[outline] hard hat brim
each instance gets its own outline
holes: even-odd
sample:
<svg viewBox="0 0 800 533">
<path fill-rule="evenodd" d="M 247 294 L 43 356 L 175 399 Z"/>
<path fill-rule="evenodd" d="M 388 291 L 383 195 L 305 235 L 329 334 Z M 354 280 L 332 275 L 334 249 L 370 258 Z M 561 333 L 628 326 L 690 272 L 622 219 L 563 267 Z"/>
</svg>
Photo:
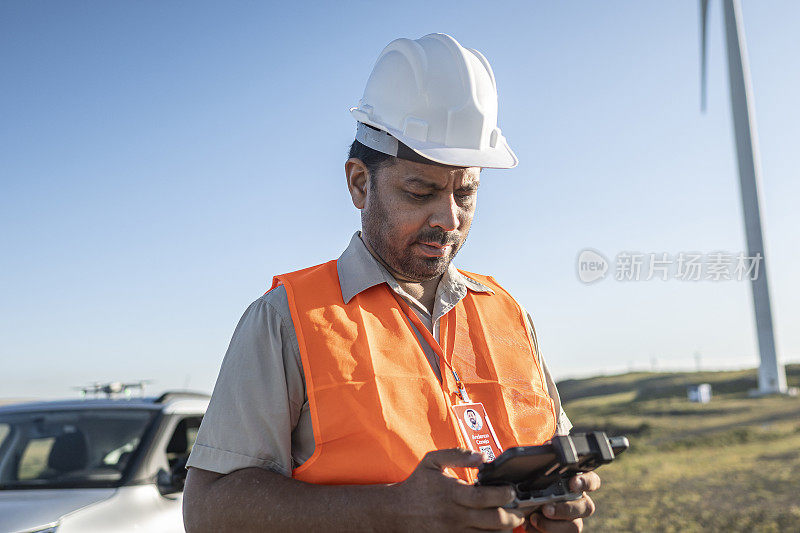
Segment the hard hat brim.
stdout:
<svg viewBox="0 0 800 533">
<path fill-rule="evenodd" d="M 407 137 L 400 131 L 369 119 L 357 108 L 351 108 L 351 113 L 356 120 L 390 134 L 414 152 L 423 158 L 444 165 L 462 167 L 473 167 L 507 169 L 517 167 L 518 159 L 503 135 L 499 137 L 495 146 L 481 149 L 446 147 L 436 144 Z"/>
<path fill-rule="evenodd" d="M 516 167 L 519 161 L 505 139 L 499 140 L 496 147 L 482 150 L 462 148 L 414 146 L 414 140 L 398 139 L 420 156 L 438 163 L 453 166 L 507 169 Z"/>
</svg>

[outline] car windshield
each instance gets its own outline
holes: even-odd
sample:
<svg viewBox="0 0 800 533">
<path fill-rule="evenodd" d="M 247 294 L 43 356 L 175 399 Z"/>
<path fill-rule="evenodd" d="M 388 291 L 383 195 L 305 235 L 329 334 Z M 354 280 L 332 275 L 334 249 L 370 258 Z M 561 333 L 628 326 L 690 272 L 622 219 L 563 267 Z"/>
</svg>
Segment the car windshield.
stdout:
<svg viewBox="0 0 800 533">
<path fill-rule="evenodd" d="M 157 412 L 153 410 L 135 409 L 86 409 L 0 414 L 0 489 L 115 486 L 120 484 L 145 434 Z"/>
</svg>

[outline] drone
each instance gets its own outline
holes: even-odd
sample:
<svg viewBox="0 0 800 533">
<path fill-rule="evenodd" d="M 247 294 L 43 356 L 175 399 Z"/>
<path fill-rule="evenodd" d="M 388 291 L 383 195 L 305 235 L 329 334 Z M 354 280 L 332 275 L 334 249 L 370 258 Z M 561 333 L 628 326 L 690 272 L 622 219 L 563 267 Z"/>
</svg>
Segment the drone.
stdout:
<svg viewBox="0 0 800 533">
<path fill-rule="evenodd" d="M 141 381 L 127 383 L 119 382 L 118 381 L 105 383 L 95 382 L 89 386 L 72 387 L 79 391 L 81 398 L 85 398 L 89 394 L 96 396 L 100 394 L 105 394 L 107 398 L 111 398 L 115 395 L 124 395 L 127 399 L 133 396 L 132 391 L 139 390 L 139 396 L 144 396 L 145 388 L 147 384 L 152 382 L 152 380 L 139 380 Z"/>
</svg>

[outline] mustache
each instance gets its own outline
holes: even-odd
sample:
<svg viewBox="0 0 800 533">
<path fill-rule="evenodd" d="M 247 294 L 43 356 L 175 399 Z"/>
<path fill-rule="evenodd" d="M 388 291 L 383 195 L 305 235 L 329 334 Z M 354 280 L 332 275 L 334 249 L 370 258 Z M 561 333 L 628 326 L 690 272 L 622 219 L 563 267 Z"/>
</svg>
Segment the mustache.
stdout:
<svg viewBox="0 0 800 533">
<path fill-rule="evenodd" d="M 448 233 L 442 230 L 438 230 L 434 228 L 430 228 L 418 234 L 415 239 L 418 241 L 429 243 L 434 243 L 440 246 L 453 245 L 457 245 L 461 242 L 457 233 Z"/>
</svg>

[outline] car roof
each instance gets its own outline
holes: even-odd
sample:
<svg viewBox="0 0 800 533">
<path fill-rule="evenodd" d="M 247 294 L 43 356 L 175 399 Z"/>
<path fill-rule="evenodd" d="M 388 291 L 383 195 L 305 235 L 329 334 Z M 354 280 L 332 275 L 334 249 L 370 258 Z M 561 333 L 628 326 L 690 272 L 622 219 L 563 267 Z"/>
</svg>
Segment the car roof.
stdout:
<svg viewBox="0 0 800 533">
<path fill-rule="evenodd" d="M 164 411 L 167 414 L 192 414 L 205 413 L 209 403 L 209 399 L 179 399 L 165 404 Z"/>
<path fill-rule="evenodd" d="M 36 401 L 0 406 L 0 414 L 22 413 L 40 411 L 80 410 L 91 409 L 131 409 L 160 411 L 164 405 L 154 403 L 143 398 L 136 398 L 134 399 L 99 399 L 40 401 Z"/>
<path fill-rule="evenodd" d="M 175 393 L 166 393 L 156 397 L 112 398 L 99 398 L 77 399 L 45 401 L 34 401 L 10 404 L 0 406 L 0 414 L 6 414 L 45 411 L 96 409 L 130 409 L 160 411 L 170 414 L 178 414 L 204 412 L 208 404 L 209 396 L 204 394 L 179 392 Z"/>
</svg>

